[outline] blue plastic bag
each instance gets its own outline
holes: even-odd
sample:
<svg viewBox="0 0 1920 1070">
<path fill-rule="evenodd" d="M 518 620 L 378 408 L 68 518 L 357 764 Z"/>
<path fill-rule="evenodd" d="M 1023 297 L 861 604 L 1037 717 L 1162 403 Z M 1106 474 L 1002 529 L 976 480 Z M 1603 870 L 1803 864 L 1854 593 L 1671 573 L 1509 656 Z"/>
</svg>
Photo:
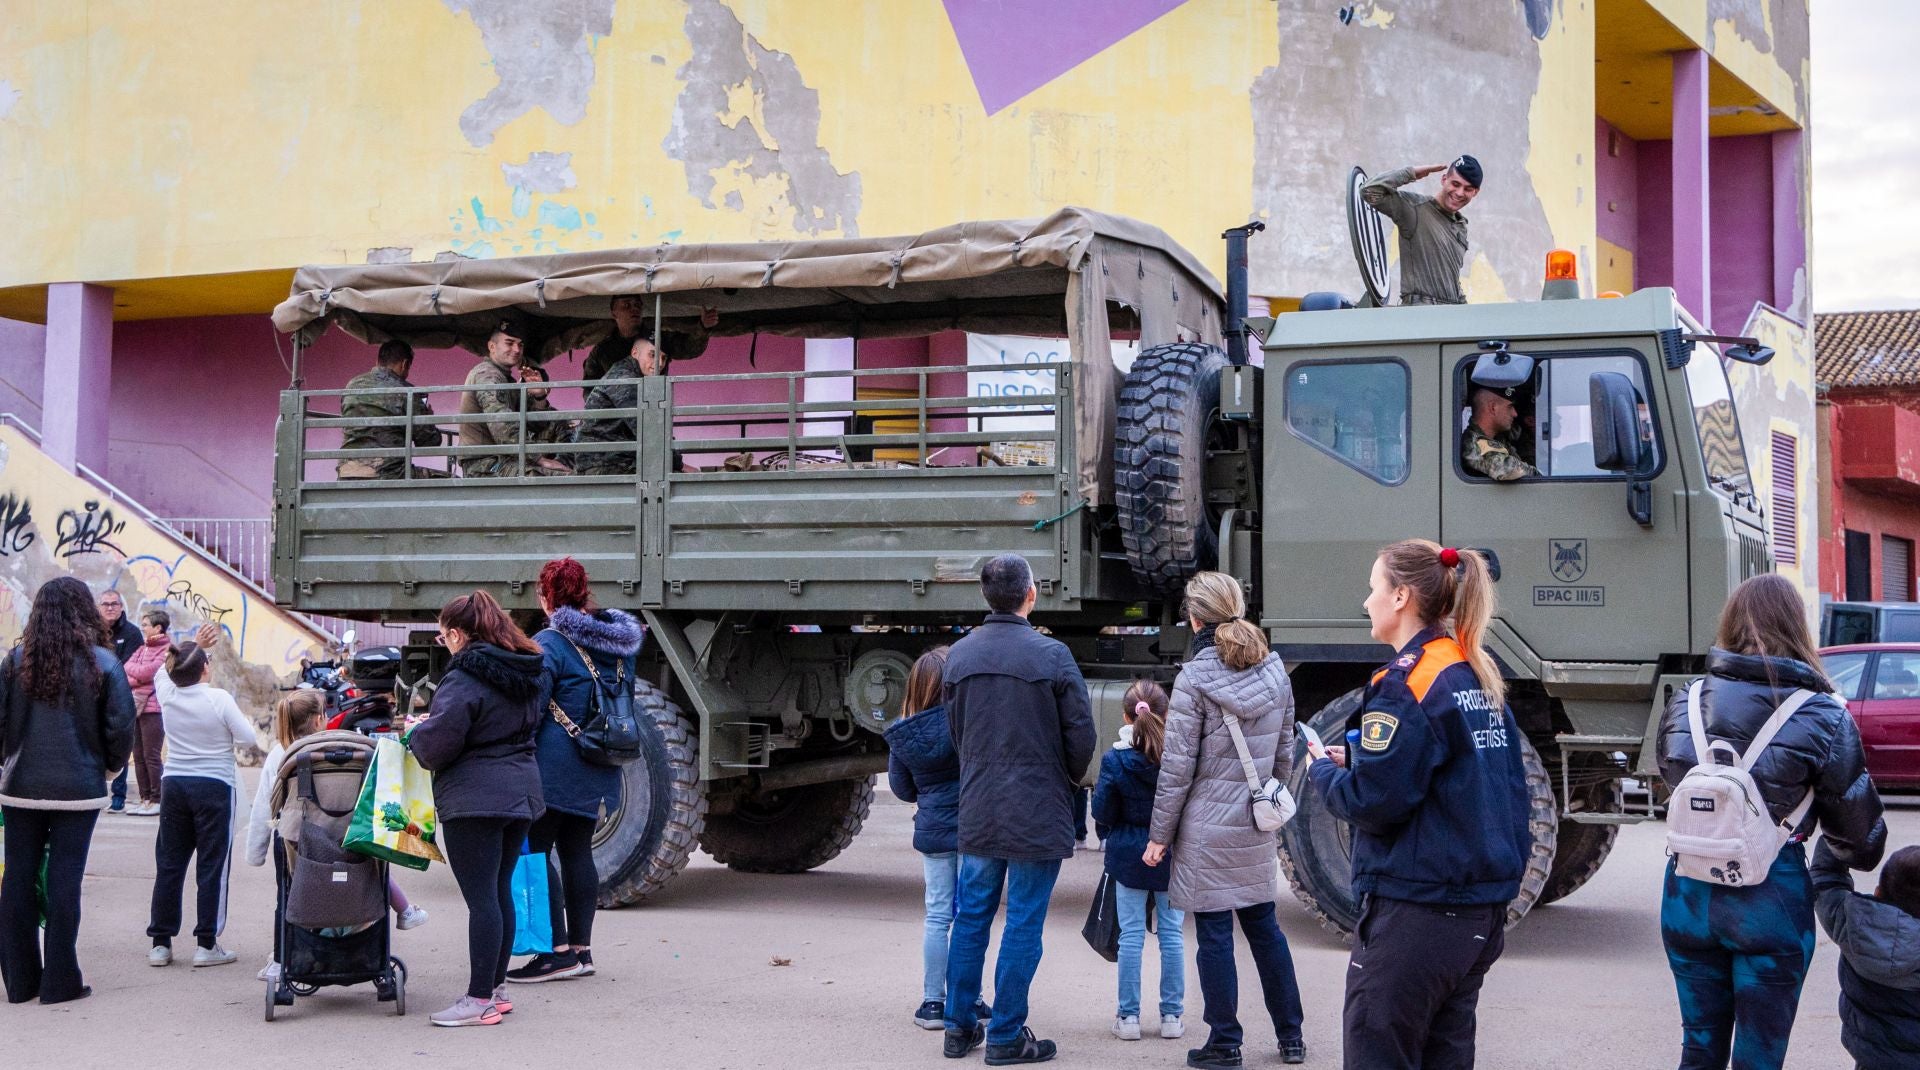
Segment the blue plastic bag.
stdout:
<svg viewBox="0 0 1920 1070">
<path fill-rule="evenodd" d="M 553 945 L 549 897 L 547 859 L 545 854 L 522 853 L 512 875 L 511 892 L 514 905 L 515 923 L 512 954 L 522 955 L 552 952 Z"/>
</svg>

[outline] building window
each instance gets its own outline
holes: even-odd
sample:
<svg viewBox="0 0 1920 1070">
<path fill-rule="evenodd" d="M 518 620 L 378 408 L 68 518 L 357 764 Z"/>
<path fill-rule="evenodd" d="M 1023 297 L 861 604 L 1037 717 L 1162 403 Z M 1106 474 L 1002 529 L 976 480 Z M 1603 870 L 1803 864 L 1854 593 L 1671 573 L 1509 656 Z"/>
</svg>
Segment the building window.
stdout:
<svg viewBox="0 0 1920 1070">
<path fill-rule="evenodd" d="M 1797 440 L 1794 435 L 1774 430 L 1771 434 L 1772 473 L 1771 503 L 1772 523 L 1772 546 L 1776 564 L 1780 566 L 1795 566 L 1799 565 L 1798 542 L 1797 476 Z"/>
<path fill-rule="evenodd" d="M 1914 601 L 1913 574 L 1913 555 L 1914 543 L 1910 540 L 1887 535 L 1882 535 L 1882 601 Z"/>
<path fill-rule="evenodd" d="M 1302 363 L 1288 368 L 1285 407 L 1288 429 L 1299 437 L 1379 483 L 1396 486 L 1407 478 L 1410 464 L 1408 433 L 1410 405 L 1410 377 L 1407 367 L 1395 359 L 1345 363 Z"/>
<path fill-rule="evenodd" d="M 1874 598 L 1872 587 L 1871 536 L 1867 533 L 1848 529 L 1844 530 L 1845 578 L 1845 599 L 1849 601 L 1870 601 Z"/>
</svg>

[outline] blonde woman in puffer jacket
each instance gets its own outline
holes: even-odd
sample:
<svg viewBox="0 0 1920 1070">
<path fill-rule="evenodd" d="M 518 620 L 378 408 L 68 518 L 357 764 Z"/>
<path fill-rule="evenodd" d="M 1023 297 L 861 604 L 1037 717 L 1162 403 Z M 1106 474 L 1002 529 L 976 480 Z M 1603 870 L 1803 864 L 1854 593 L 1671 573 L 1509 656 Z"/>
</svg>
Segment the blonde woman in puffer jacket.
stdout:
<svg viewBox="0 0 1920 1070">
<path fill-rule="evenodd" d="M 1191 656 L 1176 681 L 1169 710 L 1149 842 L 1142 858 L 1151 867 L 1171 858 L 1169 904 L 1194 916 L 1198 946 L 1196 960 L 1210 1035 L 1204 1047 L 1190 1051 L 1187 1065 L 1207 1070 L 1240 1067 L 1243 1031 L 1237 1016 L 1237 986 L 1232 929 L 1236 915 L 1255 962 L 1284 1063 L 1305 1062 L 1300 994 L 1288 944 L 1275 919 L 1277 836 L 1254 827 L 1247 779 L 1225 717 L 1236 717 L 1259 778 L 1287 778 L 1291 763 L 1295 711 L 1290 684 L 1280 657 L 1270 651 L 1264 632 L 1244 619 L 1245 603 L 1238 581 L 1220 572 L 1196 574 L 1185 590 L 1194 638 Z"/>
</svg>

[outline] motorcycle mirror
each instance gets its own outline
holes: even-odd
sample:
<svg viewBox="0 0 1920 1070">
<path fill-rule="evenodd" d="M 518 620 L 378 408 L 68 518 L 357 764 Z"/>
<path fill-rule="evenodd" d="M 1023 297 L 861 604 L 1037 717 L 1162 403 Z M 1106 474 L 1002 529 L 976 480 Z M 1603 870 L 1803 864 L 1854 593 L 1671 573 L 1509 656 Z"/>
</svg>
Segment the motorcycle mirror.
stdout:
<svg viewBox="0 0 1920 1070">
<path fill-rule="evenodd" d="M 355 641 L 357 633 L 356 629 L 349 628 L 341 635 L 340 640 L 341 645 L 351 647 Z"/>
</svg>

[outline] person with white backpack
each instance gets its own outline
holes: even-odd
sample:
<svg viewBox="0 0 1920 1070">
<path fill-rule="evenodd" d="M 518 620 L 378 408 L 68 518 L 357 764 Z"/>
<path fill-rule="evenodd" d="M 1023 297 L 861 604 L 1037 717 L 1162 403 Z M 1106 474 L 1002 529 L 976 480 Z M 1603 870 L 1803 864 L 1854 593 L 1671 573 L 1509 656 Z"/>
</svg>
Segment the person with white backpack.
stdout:
<svg viewBox="0 0 1920 1070">
<path fill-rule="evenodd" d="M 1197 940 L 1196 961 L 1209 1035 L 1203 1047 L 1189 1051 L 1186 1065 L 1204 1070 L 1231 1070 L 1242 1065 L 1233 929 L 1235 918 L 1251 951 L 1284 1064 L 1305 1062 L 1300 991 L 1288 943 L 1275 920 L 1278 823 L 1257 814 L 1249 782 L 1285 781 L 1291 766 L 1295 720 L 1292 689 L 1281 658 L 1270 650 L 1265 632 L 1244 618 L 1246 607 L 1239 581 L 1221 572 L 1194 575 L 1185 588 L 1186 611 L 1194 634 L 1187 661 L 1176 680 L 1166 720 L 1152 815 L 1142 859 L 1150 868 L 1172 858 L 1167 897 L 1170 907 L 1193 915 Z"/>
<path fill-rule="evenodd" d="M 1818 824 L 1837 859 L 1856 869 L 1872 869 L 1879 861 L 1887 840 L 1881 801 L 1867 775 L 1859 730 L 1832 691 L 1806 623 L 1806 605 L 1797 589 L 1782 576 L 1767 573 L 1740 584 L 1723 609 L 1705 677 L 1670 697 L 1659 736 L 1660 772 L 1672 793 L 1667 815 L 1669 855 L 1661 909 L 1661 932 L 1678 993 L 1683 1029 L 1681 1070 L 1719 1070 L 1729 1063 L 1744 1070 L 1776 1070 L 1783 1065 L 1801 989 L 1815 946 L 1814 902 L 1804 843 Z"/>
</svg>

